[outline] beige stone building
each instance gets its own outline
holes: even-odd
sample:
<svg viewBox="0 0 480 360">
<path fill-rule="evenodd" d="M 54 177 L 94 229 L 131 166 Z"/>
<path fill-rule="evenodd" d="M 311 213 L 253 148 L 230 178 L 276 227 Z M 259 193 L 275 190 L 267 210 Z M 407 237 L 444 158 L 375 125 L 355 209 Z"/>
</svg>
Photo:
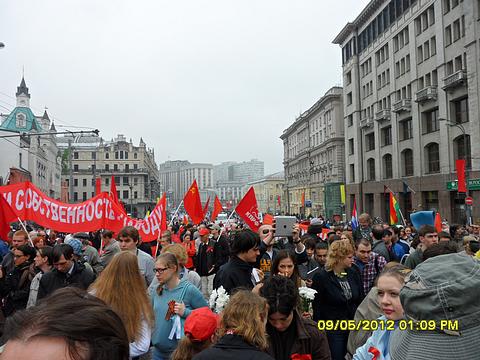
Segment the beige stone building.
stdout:
<svg viewBox="0 0 480 360">
<path fill-rule="evenodd" d="M 255 192 L 259 211 L 263 213 L 278 214 L 285 213 L 286 205 L 283 203 L 284 199 L 284 186 L 285 180 L 283 172 L 280 172 L 268 175 L 261 179 L 249 183 L 245 186 L 244 193 L 251 187 L 253 187 Z"/>
</svg>

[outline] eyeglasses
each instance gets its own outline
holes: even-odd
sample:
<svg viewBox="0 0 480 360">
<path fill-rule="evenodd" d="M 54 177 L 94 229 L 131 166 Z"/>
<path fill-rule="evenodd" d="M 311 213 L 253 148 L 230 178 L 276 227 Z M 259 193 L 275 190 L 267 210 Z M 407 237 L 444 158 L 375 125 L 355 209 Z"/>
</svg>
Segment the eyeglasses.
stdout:
<svg viewBox="0 0 480 360">
<path fill-rule="evenodd" d="M 154 268 L 155 273 L 161 274 L 165 272 L 165 271 L 169 269 L 168 267 L 164 268 Z"/>
</svg>

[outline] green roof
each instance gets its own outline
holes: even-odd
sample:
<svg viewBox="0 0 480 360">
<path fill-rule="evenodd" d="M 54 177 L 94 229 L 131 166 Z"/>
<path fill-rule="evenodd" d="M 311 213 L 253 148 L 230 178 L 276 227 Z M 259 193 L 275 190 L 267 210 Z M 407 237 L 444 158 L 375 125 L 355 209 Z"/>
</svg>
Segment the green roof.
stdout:
<svg viewBox="0 0 480 360">
<path fill-rule="evenodd" d="M 5 120 L 0 126 L 0 130 L 3 130 L 16 132 L 20 132 L 43 131 L 42 127 L 29 107 L 16 107 Z M 25 120 L 24 123 L 25 127 L 19 127 L 17 123 L 17 117 L 19 114 L 24 116 Z"/>
</svg>

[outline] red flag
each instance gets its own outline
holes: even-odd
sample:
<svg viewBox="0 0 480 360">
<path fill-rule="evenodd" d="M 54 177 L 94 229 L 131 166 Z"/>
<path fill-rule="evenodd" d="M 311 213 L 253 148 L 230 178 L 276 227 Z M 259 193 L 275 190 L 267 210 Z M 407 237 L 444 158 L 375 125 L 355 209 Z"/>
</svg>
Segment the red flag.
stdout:
<svg viewBox="0 0 480 360">
<path fill-rule="evenodd" d="M 99 195 L 101 192 L 101 178 L 99 177 L 100 178 L 96 178 L 96 184 L 95 182 L 96 190 L 96 195 Z"/>
<path fill-rule="evenodd" d="M 183 224 L 187 225 L 188 223 L 188 219 L 186 215 L 184 215 L 183 222 Z"/>
<path fill-rule="evenodd" d="M 281 205 L 281 198 L 279 194 L 277 197 L 278 206 L 280 207 Z"/>
<path fill-rule="evenodd" d="M 216 218 L 221 211 L 222 213 L 223 208 L 221 203 L 218 198 L 218 196 L 215 196 L 213 213 L 212 213 L 210 221 L 215 221 Z"/>
<path fill-rule="evenodd" d="M 260 220 L 259 220 L 257 200 L 256 201 L 255 193 L 253 187 L 251 187 L 239 203 L 235 209 L 235 211 L 245 222 L 253 231 L 257 232 L 260 225 Z"/>
<path fill-rule="evenodd" d="M 465 169 L 466 161 L 463 159 L 457 159 L 456 162 L 456 167 L 458 182 L 458 187 L 457 191 L 460 192 L 465 193 L 467 192 L 465 176 Z"/>
<path fill-rule="evenodd" d="M 119 204 L 119 201 L 116 187 L 115 180 L 114 176 L 112 174 L 111 178 L 110 195 L 112 199 L 113 199 L 115 203 Z"/>
<path fill-rule="evenodd" d="M 201 202 L 198 188 L 196 180 L 194 180 L 191 186 L 187 192 L 184 197 L 184 207 L 186 211 L 192 220 L 193 224 L 198 224 L 202 222 L 204 218 L 204 215 Z"/>
<path fill-rule="evenodd" d="M 271 225 L 273 224 L 273 220 L 274 220 L 273 216 L 269 214 L 265 214 L 263 217 L 263 224 L 266 225 Z"/>
<path fill-rule="evenodd" d="M 207 213 L 209 205 L 210 199 L 210 198 L 209 196 L 203 210 L 204 218 Z"/>
<path fill-rule="evenodd" d="M 305 205 L 305 192 L 302 192 L 301 203 L 301 205 L 304 209 Z"/>
<path fill-rule="evenodd" d="M 434 226 L 438 233 L 442 231 L 442 222 L 441 217 L 438 211 L 435 216 L 435 219 Z"/>
<path fill-rule="evenodd" d="M 10 223 L 17 220 L 18 218 L 16 214 L 10 205 L 6 200 L 2 194 L 0 194 L 0 238 L 6 241 L 8 238 L 8 234 L 11 230 Z"/>
</svg>

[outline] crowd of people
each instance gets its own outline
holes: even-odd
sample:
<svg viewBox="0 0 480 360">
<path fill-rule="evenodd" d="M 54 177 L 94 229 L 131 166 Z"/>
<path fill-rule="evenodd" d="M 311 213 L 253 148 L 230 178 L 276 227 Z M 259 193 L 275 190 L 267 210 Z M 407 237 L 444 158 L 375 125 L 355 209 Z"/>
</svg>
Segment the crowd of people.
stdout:
<svg viewBox="0 0 480 360">
<path fill-rule="evenodd" d="M 8 238 L 0 240 L 0 291 L 2 310 L 0 314 L 1 350 L 0 359 L 30 358 L 34 352 L 38 359 L 150 359 L 156 360 L 251 359 L 343 360 L 348 359 L 472 359 L 476 357 L 475 341 L 480 333 L 478 317 L 480 313 L 480 226 L 449 225 L 445 220 L 440 231 L 428 224 L 419 227 L 390 225 L 367 214 L 360 214 L 357 229 L 350 224 L 326 224 L 321 217 L 297 223 L 288 237 L 276 237 L 275 222 L 262 224 L 256 232 L 246 228 L 238 221 L 224 225 L 206 221 L 198 225 L 175 222 L 160 234 L 158 241 L 144 243 L 134 227 L 126 226 L 117 233 L 107 230 L 90 233 L 64 234 L 37 226 L 11 231 Z M 220 312 L 212 303 L 211 296 L 221 290 L 228 294 Z M 310 302 L 301 295 L 308 287 L 316 294 Z"/>
</svg>

